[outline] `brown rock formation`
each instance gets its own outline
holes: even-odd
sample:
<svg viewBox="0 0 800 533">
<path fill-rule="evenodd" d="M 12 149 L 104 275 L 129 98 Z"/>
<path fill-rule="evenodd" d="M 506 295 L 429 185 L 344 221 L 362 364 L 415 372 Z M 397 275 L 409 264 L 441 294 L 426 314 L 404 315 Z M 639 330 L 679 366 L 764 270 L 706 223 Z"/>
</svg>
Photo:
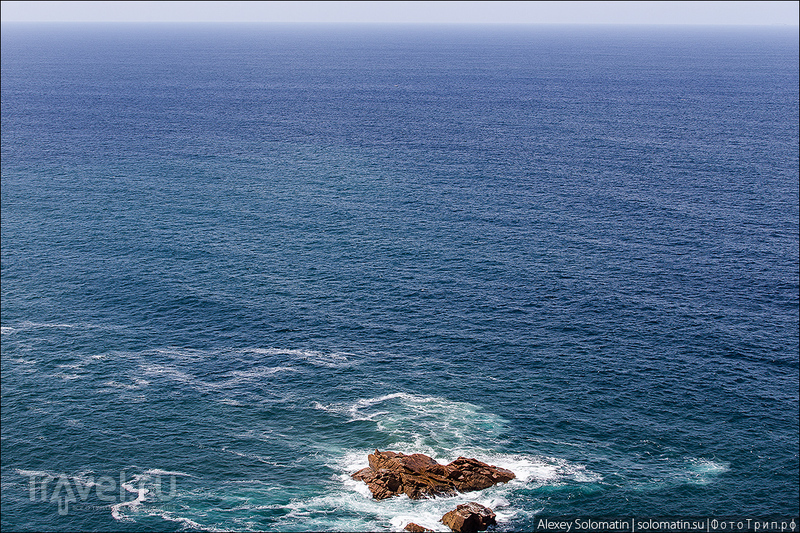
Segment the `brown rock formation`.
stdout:
<svg viewBox="0 0 800 533">
<path fill-rule="evenodd" d="M 447 465 L 442 465 L 424 454 L 415 454 L 407 455 L 390 451 L 382 452 L 377 450 L 368 456 L 369 466 L 351 475 L 354 479 L 364 481 L 370 489 L 375 499 L 379 500 L 400 494 L 407 494 L 412 500 L 439 495 L 453 495 L 457 493 L 484 489 L 499 483 L 507 482 L 515 477 L 513 472 L 472 459 L 460 457 Z"/>
<path fill-rule="evenodd" d="M 414 533 L 434 533 L 434 530 L 429 529 L 412 522 L 407 524 L 404 528 L 404 530 Z"/>
<path fill-rule="evenodd" d="M 490 509 L 475 502 L 458 505 L 456 509 L 447 513 L 442 517 L 441 521 L 456 533 L 474 533 L 485 530 L 491 525 L 495 524 L 495 513 Z"/>
</svg>

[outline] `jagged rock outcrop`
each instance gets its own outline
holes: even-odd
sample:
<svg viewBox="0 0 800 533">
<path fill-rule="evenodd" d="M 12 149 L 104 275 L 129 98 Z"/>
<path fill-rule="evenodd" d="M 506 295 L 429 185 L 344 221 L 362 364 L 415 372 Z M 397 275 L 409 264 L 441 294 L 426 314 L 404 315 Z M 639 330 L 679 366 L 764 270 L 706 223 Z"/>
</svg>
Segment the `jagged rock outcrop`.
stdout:
<svg viewBox="0 0 800 533">
<path fill-rule="evenodd" d="M 405 525 L 404 530 L 408 531 L 412 533 L 434 533 L 434 530 L 429 529 L 412 522 Z"/>
<path fill-rule="evenodd" d="M 352 478 L 363 481 L 367 484 L 375 499 L 379 500 L 404 493 L 412 499 L 417 499 L 439 495 L 450 495 L 484 489 L 499 483 L 505 483 L 515 478 L 514 473 L 506 469 L 490 465 L 474 459 L 461 457 L 446 465 L 442 465 L 430 457 L 419 453 L 407 455 L 389 451 L 381 452 L 376 450 L 374 454 L 369 454 L 368 459 L 370 466 L 352 474 Z"/>
<path fill-rule="evenodd" d="M 456 509 L 448 512 L 442 517 L 441 522 L 457 533 L 474 533 L 485 530 L 491 525 L 496 524 L 495 514 L 492 510 L 475 502 L 458 505 Z"/>
</svg>

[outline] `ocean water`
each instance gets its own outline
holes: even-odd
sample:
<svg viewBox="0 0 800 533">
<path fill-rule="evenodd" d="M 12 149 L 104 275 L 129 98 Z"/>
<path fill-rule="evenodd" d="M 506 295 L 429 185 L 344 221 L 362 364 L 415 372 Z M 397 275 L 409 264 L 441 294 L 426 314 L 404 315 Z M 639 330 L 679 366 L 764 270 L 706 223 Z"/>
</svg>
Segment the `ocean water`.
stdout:
<svg viewBox="0 0 800 533">
<path fill-rule="evenodd" d="M 23 531 L 106 530 L 398 531 L 410 520 L 443 532 L 439 517 L 460 502 L 477 501 L 496 511 L 499 531 L 533 530 L 542 516 L 620 517 L 653 516 L 797 517 L 798 509 L 798 46 L 797 29 L 520 27 L 2 26 L 2 449 L 2 529 Z M 427 453 L 443 463 L 464 455 L 511 469 L 518 477 L 507 485 L 449 498 L 372 500 L 365 486 L 349 478 L 375 449 Z"/>
</svg>

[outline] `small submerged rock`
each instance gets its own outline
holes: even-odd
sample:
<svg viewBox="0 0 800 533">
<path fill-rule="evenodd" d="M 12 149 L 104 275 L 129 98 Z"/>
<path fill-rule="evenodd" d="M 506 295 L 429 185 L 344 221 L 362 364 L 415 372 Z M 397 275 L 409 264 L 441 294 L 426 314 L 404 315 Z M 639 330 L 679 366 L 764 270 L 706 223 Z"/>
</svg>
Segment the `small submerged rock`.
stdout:
<svg viewBox="0 0 800 533">
<path fill-rule="evenodd" d="M 490 509 L 475 502 L 458 505 L 456 509 L 448 512 L 442 517 L 441 522 L 457 533 L 474 533 L 485 530 L 491 525 L 496 524 L 495 513 Z"/>
<path fill-rule="evenodd" d="M 404 528 L 404 530 L 414 533 L 434 533 L 434 530 L 429 529 L 412 522 L 407 524 Z"/>
<path fill-rule="evenodd" d="M 427 455 L 417 453 L 408 455 L 389 451 L 381 452 L 376 449 L 374 454 L 369 454 L 368 459 L 370 466 L 352 474 L 351 478 L 366 482 L 375 499 L 379 500 L 405 493 L 410 499 L 418 499 L 440 495 L 454 495 L 458 493 L 485 489 L 499 483 L 505 483 L 515 478 L 515 474 L 509 470 L 484 463 L 475 459 L 461 457 L 444 466 Z"/>
</svg>

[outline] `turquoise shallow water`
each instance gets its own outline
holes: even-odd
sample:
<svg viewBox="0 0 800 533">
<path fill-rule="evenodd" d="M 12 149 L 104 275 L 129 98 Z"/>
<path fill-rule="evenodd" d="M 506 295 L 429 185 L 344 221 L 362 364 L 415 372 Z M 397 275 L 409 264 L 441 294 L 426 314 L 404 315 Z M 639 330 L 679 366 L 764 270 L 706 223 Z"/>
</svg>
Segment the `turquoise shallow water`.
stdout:
<svg viewBox="0 0 800 533">
<path fill-rule="evenodd" d="M 208 530 L 347 531 L 400 530 L 410 520 L 441 531 L 438 518 L 458 503 L 474 500 L 496 509 L 500 531 L 532 530 L 541 516 L 797 516 L 798 508 L 798 49 L 796 32 L 753 30 L 526 29 L 197 27 L 22 27 L 2 26 L 2 526 L 4 530 Z M 454 498 L 375 501 L 350 476 L 375 448 L 426 453 L 445 463 L 462 454 L 511 469 L 518 477 L 509 484 Z"/>
</svg>

